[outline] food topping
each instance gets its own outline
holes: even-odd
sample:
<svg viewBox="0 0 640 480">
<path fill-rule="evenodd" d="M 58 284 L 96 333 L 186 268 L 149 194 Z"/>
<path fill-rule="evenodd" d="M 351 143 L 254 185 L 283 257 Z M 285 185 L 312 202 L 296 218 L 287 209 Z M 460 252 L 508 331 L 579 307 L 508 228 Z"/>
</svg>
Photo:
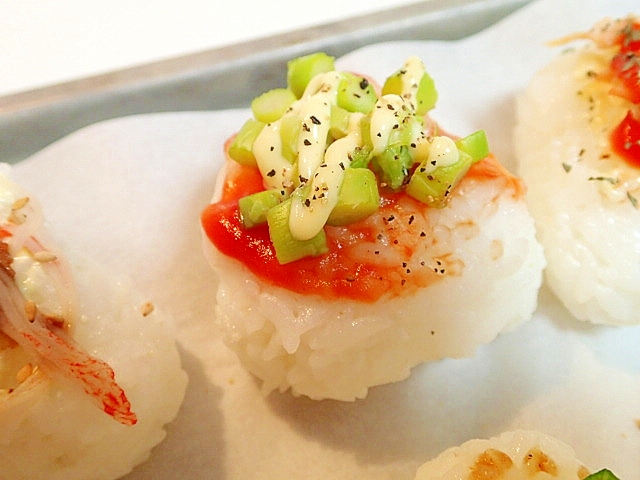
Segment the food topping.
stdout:
<svg viewBox="0 0 640 480">
<path fill-rule="evenodd" d="M 323 53 L 316 53 L 289 61 L 286 88 L 277 88 L 259 95 L 251 104 L 253 117 L 248 119 L 227 147 L 228 157 L 237 163 L 260 173 L 261 187 L 242 195 L 237 201 L 242 227 L 252 229 L 265 223 L 279 263 L 284 264 L 311 256 L 324 255 L 328 250 L 326 229 L 331 226 L 344 226 L 360 222 L 379 210 L 385 194 L 401 194 L 411 197 L 425 205 L 440 208 L 445 206 L 453 189 L 473 164 L 489 154 L 486 138 L 482 130 L 458 142 L 435 131 L 424 115 L 436 105 L 437 91 L 420 58 L 413 57 L 387 79 L 379 92 L 370 79 L 352 73 L 335 70 L 333 58 Z"/>
<path fill-rule="evenodd" d="M 636 16 L 617 19 L 604 19 L 587 32 L 578 33 L 559 40 L 558 45 L 575 40 L 588 40 L 594 47 L 581 50 L 579 67 L 575 77 L 578 87 L 577 94 L 584 102 L 586 117 L 596 136 L 606 133 L 607 139 L 597 156 L 601 161 L 597 167 L 603 173 L 588 179 L 594 180 L 605 197 L 615 201 L 629 201 L 635 208 L 640 191 L 640 22 Z M 571 170 L 571 164 L 566 163 L 562 166 L 568 174 Z M 586 156 L 583 149 L 576 160 L 580 161 Z"/>
</svg>

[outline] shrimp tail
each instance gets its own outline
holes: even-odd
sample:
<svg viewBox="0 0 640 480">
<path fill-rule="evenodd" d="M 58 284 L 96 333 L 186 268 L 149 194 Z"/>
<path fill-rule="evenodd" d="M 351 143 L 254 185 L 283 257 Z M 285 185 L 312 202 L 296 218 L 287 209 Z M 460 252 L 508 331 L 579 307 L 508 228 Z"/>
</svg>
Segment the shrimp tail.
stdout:
<svg viewBox="0 0 640 480">
<path fill-rule="evenodd" d="M 123 389 L 116 383 L 114 371 L 107 363 L 88 354 L 66 339 L 43 326 L 36 331 L 22 332 L 23 338 L 31 345 L 33 350 L 59 373 L 66 377 L 80 382 L 84 391 L 89 397 L 98 401 L 103 411 L 119 422 L 126 425 L 133 425 L 137 423 L 137 418 Z"/>
<path fill-rule="evenodd" d="M 116 383 L 114 371 L 107 363 L 90 355 L 75 344 L 73 340 L 67 337 L 61 327 L 59 334 L 47 325 L 48 319 L 37 310 L 28 315 L 29 308 L 26 301 L 15 284 L 9 270 L 0 268 L 0 330 L 15 341 L 26 350 L 41 360 L 43 367 L 48 367 L 51 372 L 80 383 L 85 393 L 99 403 L 103 411 L 124 425 L 135 425 L 137 418 L 123 389 Z"/>
</svg>

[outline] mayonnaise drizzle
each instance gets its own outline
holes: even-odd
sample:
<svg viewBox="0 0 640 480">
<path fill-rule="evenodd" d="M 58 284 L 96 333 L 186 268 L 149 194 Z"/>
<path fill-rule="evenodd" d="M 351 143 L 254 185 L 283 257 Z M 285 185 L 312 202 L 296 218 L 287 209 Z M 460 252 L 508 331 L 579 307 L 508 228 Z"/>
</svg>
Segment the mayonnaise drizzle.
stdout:
<svg viewBox="0 0 640 480">
<path fill-rule="evenodd" d="M 359 130 L 352 130 L 348 135 L 333 142 L 326 150 L 323 163 L 316 169 L 310 182 L 311 187 L 307 196 L 293 195 L 289 224 L 289 228 L 293 236 L 300 240 L 306 240 L 312 238 L 320 232 L 326 223 L 328 218 L 338 201 L 339 193 L 344 177 L 344 171 L 351 164 L 351 154 L 356 148 L 361 146 L 361 136 Z"/>
<path fill-rule="evenodd" d="M 450 138 L 446 136 L 434 136 L 430 142 L 428 158 L 422 167 L 424 172 L 429 172 L 433 171 L 439 167 L 444 167 L 449 166 L 458 162 L 460 155 L 459 151 L 454 141 Z"/>
<path fill-rule="evenodd" d="M 314 77 L 303 94 L 302 99 L 298 102 L 299 112 L 303 124 L 298 143 L 298 174 L 305 179 L 309 179 L 322 162 L 325 152 L 330 125 L 332 105 L 336 104 L 337 87 L 340 81 L 340 73 L 334 71 Z"/>
<path fill-rule="evenodd" d="M 253 146 L 253 151 L 266 188 L 269 189 L 278 189 L 288 193 L 292 190 L 293 184 L 292 180 L 293 172 L 293 165 L 282 155 L 282 143 L 280 135 L 281 124 L 281 120 L 266 125 L 255 140 Z"/>
<path fill-rule="evenodd" d="M 389 144 L 389 138 L 393 130 L 397 128 L 410 113 L 409 107 L 403 98 L 395 94 L 388 94 L 380 97 L 374 106 L 371 117 L 370 138 L 373 148 L 373 154 L 378 155 L 382 153 Z"/>
<path fill-rule="evenodd" d="M 420 81 L 425 71 L 424 65 L 421 59 L 417 56 L 409 57 L 401 70 L 400 76 L 403 86 L 402 90 L 403 92 L 403 97 L 406 101 L 410 102 L 414 111 L 417 107 L 417 93 Z"/>
</svg>

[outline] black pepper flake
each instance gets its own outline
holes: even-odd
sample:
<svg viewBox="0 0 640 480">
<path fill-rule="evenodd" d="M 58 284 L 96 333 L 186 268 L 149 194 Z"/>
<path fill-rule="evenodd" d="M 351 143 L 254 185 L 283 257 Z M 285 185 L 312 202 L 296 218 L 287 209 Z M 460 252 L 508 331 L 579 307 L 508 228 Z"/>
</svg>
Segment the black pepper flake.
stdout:
<svg viewBox="0 0 640 480">
<path fill-rule="evenodd" d="M 362 90 L 366 89 L 369 85 L 369 83 L 367 79 L 363 77 L 359 85 Z"/>
<path fill-rule="evenodd" d="M 276 175 L 276 171 L 273 169 L 268 172 L 267 171 L 267 176 L 270 177 L 274 177 Z"/>
<path fill-rule="evenodd" d="M 379 250 L 375 250 L 374 253 L 375 255 L 379 255 L 380 253 L 380 251 Z"/>
<path fill-rule="evenodd" d="M 306 183 L 309 180 L 301 175 L 299 175 L 299 182 L 302 184 Z"/>
<path fill-rule="evenodd" d="M 304 204 L 306 207 L 310 207 L 311 203 L 310 199 L 306 198 L 308 199 L 305 199 Z"/>
<path fill-rule="evenodd" d="M 403 287 L 406 283 L 406 279 L 402 279 L 401 282 L 401 284 Z"/>
<path fill-rule="evenodd" d="M 274 151 L 275 147 L 273 146 L 271 146 L 270 149 L 270 151 Z"/>
<path fill-rule="evenodd" d="M 408 224 L 411 225 L 413 223 L 415 218 L 414 215 L 412 215 L 409 217 Z"/>
<path fill-rule="evenodd" d="M 421 232 L 420 235 L 420 237 L 426 237 L 426 233 L 425 232 Z"/>
<path fill-rule="evenodd" d="M 344 162 L 340 162 L 339 165 L 342 170 L 345 170 L 345 167 L 343 163 Z"/>
<path fill-rule="evenodd" d="M 594 177 L 589 177 L 588 180 L 591 181 L 602 181 L 611 183 L 613 185 L 617 184 L 619 181 L 618 179 L 614 177 L 596 176 Z"/>
<path fill-rule="evenodd" d="M 308 139 L 304 139 L 303 143 L 304 143 L 305 146 L 309 146 L 311 145 L 311 141 Z"/>
<path fill-rule="evenodd" d="M 313 116 L 310 116 L 311 121 L 316 125 L 321 125 L 321 121 L 316 117 L 312 115 Z"/>
</svg>

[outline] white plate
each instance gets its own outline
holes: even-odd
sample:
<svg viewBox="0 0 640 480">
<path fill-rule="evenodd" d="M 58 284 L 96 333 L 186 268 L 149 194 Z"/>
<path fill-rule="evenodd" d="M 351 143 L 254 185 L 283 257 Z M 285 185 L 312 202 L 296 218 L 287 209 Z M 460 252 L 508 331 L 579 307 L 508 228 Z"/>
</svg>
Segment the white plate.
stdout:
<svg viewBox="0 0 640 480">
<path fill-rule="evenodd" d="M 574 321 L 545 288 L 541 292 L 539 308 L 532 321 L 479 349 L 474 358 L 441 361 L 418 367 L 406 382 L 374 388 L 366 400 L 354 403 L 320 402 L 278 394 L 263 398 L 258 385 L 220 341 L 212 325 L 215 279 L 201 255 L 198 216 L 210 198 L 224 140 L 242 124 L 248 111 L 162 114 L 123 118 L 91 126 L 60 141 L 16 166 L 15 176 L 42 200 L 53 231 L 72 240 L 89 255 L 138 280 L 140 288 L 171 312 L 179 323 L 179 342 L 190 380 L 185 406 L 150 460 L 128 476 L 128 480 L 155 478 L 222 479 L 412 479 L 417 467 L 444 449 L 474 437 L 488 437 L 513 428 L 535 428 L 573 444 L 580 458 L 593 468 L 610 467 L 625 480 L 640 479 L 640 327 L 597 327 Z M 630 12 L 632 2 L 542 0 L 479 35 L 454 43 L 401 43 L 371 46 L 340 59 L 339 66 L 369 73 L 380 79 L 397 69 L 408 55 L 421 55 L 436 80 L 441 98 L 435 115 L 447 129 L 461 135 L 482 127 L 488 131 L 493 149 L 509 164 L 513 161 L 510 142 L 514 96 L 532 74 L 552 54 L 542 42 L 573 30 L 587 28 L 605 14 L 616 16 Z"/>
</svg>

